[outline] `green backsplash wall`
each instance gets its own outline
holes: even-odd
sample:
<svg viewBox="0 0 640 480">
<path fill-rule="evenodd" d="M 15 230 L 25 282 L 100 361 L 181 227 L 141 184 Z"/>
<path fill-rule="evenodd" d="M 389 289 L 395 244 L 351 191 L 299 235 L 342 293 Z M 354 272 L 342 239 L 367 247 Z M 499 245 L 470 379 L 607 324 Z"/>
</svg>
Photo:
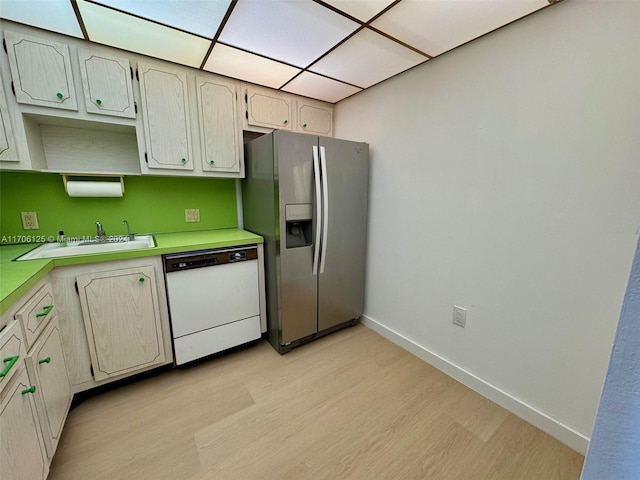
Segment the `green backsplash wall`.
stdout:
<svg viewBox="0 0 640 480">
<path fill-rule="evenodd" d="M 133 233 L 154 233 L 237 227 L 235 179 L 223 179 L 160 177 L 124 177 L 125 192 L 122 198 L 70 198 L 64 190 L 62 177 L 57 174 L 45 173 L 1 172 L 0 177 L 0 236 L 33 235 L 56 235 L 61 229 L 69 236 L 96 235 L 95 222 L 100 220 L 107 235 L 119 235 L 127 233 L 122 221 L 127 219 Z M 20 215 L 21 211 L 36 211 L 40 230 L 23 230 Z M 186 223 L 184 210 L 188 208 L 200 208 L 200 221 L 196 223 Z"/>
</svg>

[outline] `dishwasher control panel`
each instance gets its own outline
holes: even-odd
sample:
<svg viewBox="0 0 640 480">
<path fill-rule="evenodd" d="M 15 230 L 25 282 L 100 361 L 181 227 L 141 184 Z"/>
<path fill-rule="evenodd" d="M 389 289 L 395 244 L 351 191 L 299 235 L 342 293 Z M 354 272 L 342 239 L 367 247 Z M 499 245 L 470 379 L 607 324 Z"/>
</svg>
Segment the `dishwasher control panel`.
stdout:
<svg viewBox="0 0 640 480">
<path fill-rule="evenodd" d="M 163 255 L 165 272 L 169 272 L 221 265 L 250 260 L 257 260 L 257 248 L 254 246 L 249 247 L 233 248 L 197 251 L 166 255 Z"/>
</svg>

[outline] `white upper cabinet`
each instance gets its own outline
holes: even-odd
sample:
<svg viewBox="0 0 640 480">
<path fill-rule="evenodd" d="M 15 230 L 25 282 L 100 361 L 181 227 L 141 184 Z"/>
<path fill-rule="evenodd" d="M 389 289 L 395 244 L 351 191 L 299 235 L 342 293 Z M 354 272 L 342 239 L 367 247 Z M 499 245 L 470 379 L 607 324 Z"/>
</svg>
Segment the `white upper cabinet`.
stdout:
<svg viewBox="0 0 640 480">
<path fill-rule="evenodd" d="M 237 109 L 237 83 L 210 76 L 197 76 L 196 80 L 202 160 L 203 171 L 235 173 L 240 173 L 242 142 L 238 126 Z"/>
<path fill-rule="evenodd" d="M 333 107 L 332 105 L 305 99 L 298 99 L 296 102 L 296 131 L 328 136 L 333 136 Z"/>
<path fill-rule="evenodd" d="M 5 96 L 2 86 L 2 80 L 0 77 L 0 161 L 17 162 L 19 161 L 16 150 L 14 137 Z"/>
<path fill-rule="evenodd" d="M 87 112 L 91 113 L 129 118 L 135 118 L 136 114 L 132 84 L 132 72 L 128 58 L 115 57 L 85 49 L 78 49 L 78 57 L 84 91 L 86 107 Z"/>
<path fill-rule="evenodd" d="M 71 110 L 78 110 L 73 80 L 68 45 L 9 31 L 5 31 L 5 39 L 16 98 L 19 103 L 35 105 Z"/>
<path fill-rule="evenodd" d="M 274 90 L 258 87 L 248 86 L 245 93 L 246 109 L 246 119 L 247 127 L 264 127 L 268 129 L 292 130 L 292 111 L 291 96 Z"/>
<path fill-rule="evenodd" d="M 166 169 L 193 170 L 190 122 L 187 83 L 187 78 L 185 70 L 176 70 L 149 64 L 139 63 L 139 77 L 141 93 L 143 120 L 148 168 Z"/>
</svg>

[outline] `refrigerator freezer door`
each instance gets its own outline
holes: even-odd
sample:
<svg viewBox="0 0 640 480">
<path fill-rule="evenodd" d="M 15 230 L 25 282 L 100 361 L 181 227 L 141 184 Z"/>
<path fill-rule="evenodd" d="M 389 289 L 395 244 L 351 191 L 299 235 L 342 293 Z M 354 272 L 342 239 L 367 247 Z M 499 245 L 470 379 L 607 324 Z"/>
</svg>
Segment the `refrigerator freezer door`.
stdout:
<svg viewBox="0 0 640 480">
<path fill-rule="evenodd" d="M 367 229 L 368 151 L 368 144 L 320 137 L 320 150 L 326 165 L 323 189 L 326 185 L 328 211 L 323 214 L 327 223 L 327 231 L 326 242 L 322 245 L 324 260 L 324 272 L 319 275 L 318 331 L 324 330 L 358 317 L 363 313 L 364 301 L 365 250 Z"/>
<path fill-rule="evenodd" d="M 285 248 L 285 243 L 281 241 L 279 247 L 280 267 L 278 273 L 280 285 L 280 343 L 284 345 L 317 332 L 317 275 L 313 274 L 314 253 L 316 246 L 314 240 L 312 245 L 295 248 Z M 314 204 L 314 196 L 313 146 L 318 144 L 318 136 L 302 135 L 278 130 L 274 135 L 275 156 L 277 165 L 279 192 L 280 224 L 280 239 L 286 239 L 286 205 Z M 316 222 L 314 218 L 311 238 L 315 239 Z"/>
</svg>

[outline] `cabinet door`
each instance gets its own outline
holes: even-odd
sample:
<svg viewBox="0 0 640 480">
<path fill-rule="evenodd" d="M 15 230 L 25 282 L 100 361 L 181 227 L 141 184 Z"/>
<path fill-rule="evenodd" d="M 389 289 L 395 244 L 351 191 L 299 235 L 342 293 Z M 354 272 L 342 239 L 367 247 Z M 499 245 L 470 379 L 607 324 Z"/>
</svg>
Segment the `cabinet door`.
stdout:
<svg viewBox="0 0 640 480">
<path fill-rule="evenodd" d="M 291 101 L 289 96 L 274 91 L 252 87 L 247 87 L 246 99 L 247 105 L 247 120 L 249 125 L 265 127 L 286 130 L 291 130 Z"/>
<path fill-rule="evenodd" d="M 0 161 L 19 161 L 16 150 L 14 137 L 5 96 L 2 80 L 0 76 Z"/>
<path fill-rule="evenodd" d="M 165 359 L 154 267 L 143 267 L 135 269 L 128 269 L 81 275 L 77 277 L 78 287 L 95 379 L 100 380 L 138 370 L 157 364 L 162 364 Z"/>
<path fill-rule="evenodd" d="M 303 100 L 297 100 L 296 104 L 297 112 L 296 131 L 328 136 L 332 136 L 333 132 L 333 107 L 328 104 Z"/>
<path fill-rule="evenodd" d="M 197 77 L 197 91 L 200 126 L 200 134 L 203 159 L 203 170 L 234 173 L 240 172 L 240 163 L 241 159 L 240 152 L 241 145 L 237 119 L 237 89 L 235 83 L 213 78 Z"/>
<path fill-rule="evenodd" d="M 148 167 L 152 168 L 193 170 L 191 138 L 189 115 L 187 83 L 186 75 L 183 71 L 169 70 L 146 64 L 139 63 L 139 72 L 143 119 Z"/>
<path fill-rule="evenodd" d="M 78 56 L 86 103 L 86 111 L 91 113 L 131 118 L 136 118 L 131 76 L 131 71 L 128 59 L 115 57 L 79 48 Z"/>
<path fill-rule="evenodd" d="M 28 390 L 33 386 L 28 382 L 27 373 L 22 367 L 20 372 L 12 383 L 4 389 L 0 399 L 0 479 L 5 480 L 40 480 L 45 479 L 48 471 L 48 463 L 38 426 L 33 391 Z"/>
<path fill-rule="evenodd" d="M 71 110 L 78 110 L 71 68 L 68 45 L 12 32 L 5 30 L 5 39 L 17 102 L 22 103 Z"/>
<path fill-rule="evenodd" d="M 36 403 L 45 446 L 48 456 L 53 458 L 71 402 L 72 396 L 62 344 L 61 335 L 57 319 L 54 318 L 37 342 L 31 354 L 27 357 L 26 362 L 27 369 L 31 382 L 36 385 Z"/>
</svg>

